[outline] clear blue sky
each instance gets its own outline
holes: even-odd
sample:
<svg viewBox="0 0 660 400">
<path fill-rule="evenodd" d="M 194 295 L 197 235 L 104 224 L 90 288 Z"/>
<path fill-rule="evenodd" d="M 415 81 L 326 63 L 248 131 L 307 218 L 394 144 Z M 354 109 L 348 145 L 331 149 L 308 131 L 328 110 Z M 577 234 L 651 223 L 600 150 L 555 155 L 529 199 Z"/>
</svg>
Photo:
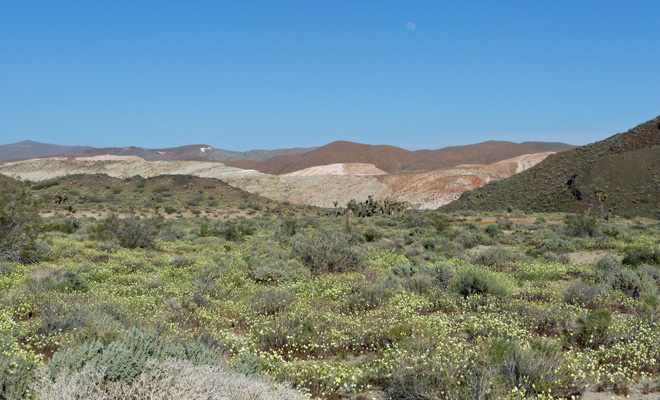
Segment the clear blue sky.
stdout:
<svg viewBox="0 0 660 400">
<path fill-rule="evenodd" d="M 337 0 L 271 1 L 66 1 L 8 0 L 0 2 L 0 144 L 29 140 L 68 145 L 164 147 L 202 143 L 230 150 L 268 149 L 320 145 L 339 139 L 372 144 L 389 144 L 411 149 L 434 148 L 492 140 L 540 140 L 586 144 L 628 129 L 660 114 L 660 1 L 556 1 L 341 1 Z"/>
</svg>

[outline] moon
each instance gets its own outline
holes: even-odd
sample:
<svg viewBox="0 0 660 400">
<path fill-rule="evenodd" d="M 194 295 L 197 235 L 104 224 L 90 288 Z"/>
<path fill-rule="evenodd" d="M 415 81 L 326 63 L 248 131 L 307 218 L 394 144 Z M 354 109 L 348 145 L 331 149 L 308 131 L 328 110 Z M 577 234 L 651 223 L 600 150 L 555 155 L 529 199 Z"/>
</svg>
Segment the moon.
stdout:
<svg viewBox="0 0 660 400">
<path fill-rule="evenodd" d="M 410 21 L 406 23 L 406 28 L 410 30 L 415 30 L 416 26 L 416 24 L 414 22 Z"/>
</svg>

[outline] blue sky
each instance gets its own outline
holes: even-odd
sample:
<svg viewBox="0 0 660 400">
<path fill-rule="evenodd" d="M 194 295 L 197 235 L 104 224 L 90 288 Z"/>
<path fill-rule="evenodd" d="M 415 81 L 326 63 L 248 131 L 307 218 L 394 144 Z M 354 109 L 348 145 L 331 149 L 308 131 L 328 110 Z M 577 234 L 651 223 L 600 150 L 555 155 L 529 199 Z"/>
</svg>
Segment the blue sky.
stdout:
<svg viewBox="0 0 660 400">
<path fill-rule="evenodd" d="M 493 140 L 539 140 L 586 144 L 626 130 L 660 114 L 660 1 L 387 1 L 147 1 L 6 1 L 0 5 L 0 144 L 29 140 L 68 145 L 165 147 L 203 143 L 230 150 L 267 149 L 321 145 L 337 140 L 393 145 L 410 149 L 435 148 Z"/>
</svg>

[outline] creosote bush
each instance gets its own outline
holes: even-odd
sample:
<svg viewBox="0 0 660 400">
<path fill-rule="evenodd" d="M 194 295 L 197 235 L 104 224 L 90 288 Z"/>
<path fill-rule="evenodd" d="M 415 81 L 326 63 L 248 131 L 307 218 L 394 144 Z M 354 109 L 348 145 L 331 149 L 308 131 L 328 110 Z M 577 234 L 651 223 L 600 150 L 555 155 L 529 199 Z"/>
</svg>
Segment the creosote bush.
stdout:
<svg viewBox="0 0 660 400">
<path fill-rule="evenodd" d="M 351 236 L 342 232 L 334 232 L 321 228 L 301 235 L 299 234 L 292 238 L 292 254 L 301 260 L 304 264 L 310 268 L 312 275 L 317 275 L 324 272 L 343 272 L 353 270 L 360 268 L 365 257 L 357 245 L 352 244 Z"/>
<path fill-rule="evenodd" d="M 6 181 L 4 177 L 0 177 L 0 224 L 0 260 L 5 260 L 26 263 L 36 262 L 41 258 L 37 242 L 37 237 L 39 230 L 39 216 L 37 210 L 37 204 L 31 199 L 29 194 L 20 183 Z"/>
<path fill-rule="evenodd" d="M 575 339 L 580 346 L 589 348 L 596 349 L 608 342 L 610 338 L 609 331 L 612 324 L 612 313 L 608 310 L 592 310 L 582 315 L 577 318 L 576 323 Z"/>
<path fill-rule="evenodd" d="M 462 269 L 458 270 L 454 278 L 454 287 L 458 293 L 464 296 L 478 295 L 482 294 L 487 295 L 491 295 L 499 297 L 504 297 L 508 295 L 510 291 L 508 284 L 498 274 L 479 267 L 470 266 Z"/>
<path fill-rule="evenodd" d="M 588 215 L 584 213 L 576 214 L 567 215 L 564 220 L 565 224 L 565 233 L 570 236 L 577 237 L 592 237 L 601 235 L 599 218 L 595 215 Z"/>
<path fill-rule="evenodd" d="M 509 249 L 501 246 L 494 246 L 479 253 L 472 258 L 474 263 L 490 267 L 496 267 L 500 270 L 510 267 L 519 257 Z"/>
<path fill-rule="evenodd" d="M 118 241 L 121 246 L 129 249 L 140 248 L 153 248 L 155 245 L 155 241 L 160 229 L 164 223 L 163 219 L 159 217 L 143 218 L 133 215 L 125 218 L 121 218 L 116 215 L 111 215 L 94 228 L 92 228 L 92 237 L 99 238 L 113 238 Z"/>
</svg>

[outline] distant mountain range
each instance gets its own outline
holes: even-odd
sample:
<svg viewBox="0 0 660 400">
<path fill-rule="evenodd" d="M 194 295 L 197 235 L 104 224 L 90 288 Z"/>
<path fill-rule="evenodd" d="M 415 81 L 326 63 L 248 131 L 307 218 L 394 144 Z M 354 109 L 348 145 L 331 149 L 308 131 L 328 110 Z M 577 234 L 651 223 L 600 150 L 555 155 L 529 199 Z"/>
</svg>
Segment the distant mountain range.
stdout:
<svg viewBox="0 0 660 400">
<path fill-rule="evenodd" d="M 149 161 L 213 161 L 244 169 L 253 169 L 270 174 L 285 174 L 312 167 L 341 163 L 369 163 L 389 173 L 432 170 L 464 164 L 489 164 L 526 154 L 563 151 L 576 147 L 562 143 L 531 142 L 519 143 L 499 141 L 491 141 L 470 145 L 449 147 L 437 150 L 427 150 L 411 151 L 392 146 L 382 145 L 369 145 L 345 141 L 337 141 L 321 147 L 282 149 L 276 150 L 256 150 L 245 152 L 236 152 L 219 149 L 203 144 L 170 148 L 148 149 L 137 147 L 99 148 L 79 146 L 60 146 L 29 141 L 0 146 L 0 161 L 12 161 L 55 156 L 72 157 L 90 157 L 102 155 L 129 156 L 137 156 Z"/>
<path fill-rule="evenodd" d="M 21 142 L 0 146 L 0 161 L 10 161 L 53 156 L 68 153 L 78 152 L 92 149 L 91 147 L 81 146 L 65 146 L 48 144 L 26 140 Z"/>
<path fill-rule="evenodd" d="M 611 209 L 613 213 L 660 217 L 660 116 L 627 131 L 598 142 L 553 155 L 531 168 L 506 179 L 491 183 L 465 193 L 456 201 L 441 208 L 446 211 L 466 210 L 494 210 L 512 207 L 524 210 L 552 212 L 557 211 L 585 211 L 591 208 L 600 213 L 601 205 L 604 212 Z"/>
</svg>

